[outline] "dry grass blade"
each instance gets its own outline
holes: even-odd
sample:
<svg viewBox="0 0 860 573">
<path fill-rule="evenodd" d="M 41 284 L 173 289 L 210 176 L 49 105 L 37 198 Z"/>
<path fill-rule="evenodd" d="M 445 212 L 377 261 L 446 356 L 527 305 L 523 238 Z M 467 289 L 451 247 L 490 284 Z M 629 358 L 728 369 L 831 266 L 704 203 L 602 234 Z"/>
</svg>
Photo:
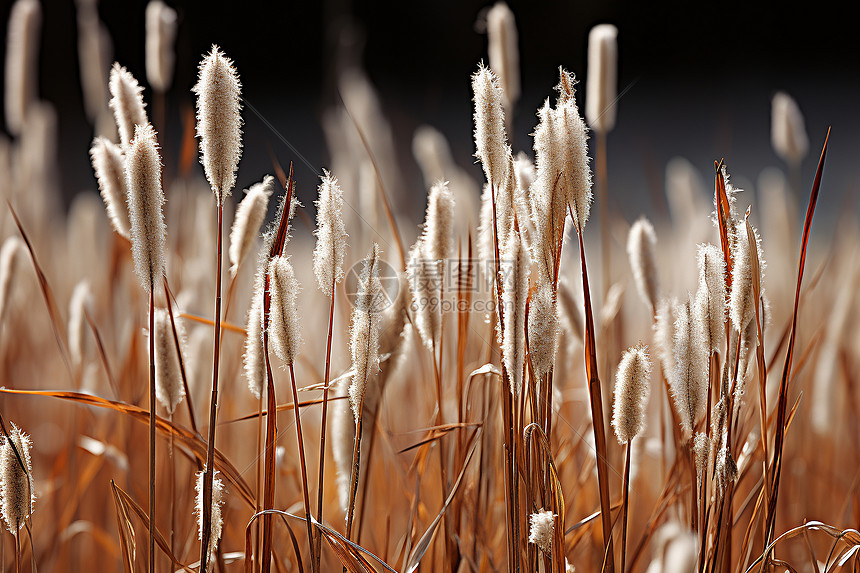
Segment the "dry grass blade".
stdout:
<svg viewBox="0 0 860 573">
<path fill-rule="evenodd" d="M 727 195 L 725 179 L 723 173 L 723 160 L 719 162 L 714 161 L 715 169 L 715 202 L 717 209 L 719 231 L 722 250 L 724 254 L 726 266 L 726 291 L 730 291 L 732 276 L 732 264 L 731 249 L 729 241 L 729 229 L 730 223 L 728 219 L 730 212 L 730 206 Z"/>
<path fill-rule="evenodd" d="M 259 412 L 255 412 L 241 417 L 217 423 L 220 425 L 227 425 L 250 420 L 256 419 L 262 416 L 266 417 L 269 411 L 265 409 Z M 299 409 L 316 405 L 323 403 L 323 399 L 313 399 L 310 400 L 299 402 Z M 294 407 L 293 402 L 281 405 L 276 407 L 276 412 L 291 411 Z M 336 401 L 347 400 L 346 396 L 329 398 L 329 402 Z"/>
<path fill-rule="evenodd" d="M 773 549 L 775 545 L 781 541 L 791 539 L 808 531 L 819 531 L 823 532 L 835 540 L 844 542 L 850 546 L 860 546 L 860 532 L 856 529 L 846 529 L 842 530 L 838 528 L 819 521 L 811 521 L 789 530 L 779 536 L 766 546 L 761 555 L 747 568 L 745 573 L 750 573 L 757 564 L 764 561 Z"/>
<path fill-rule="evenodd" d="M 71 365 L 68 352 L 68 342 L 59 309 L 54 298 L 53 293 L 46 276 L 41 267 L 38 261 L 30 240 L 25 231 L 12 205 L 7 201 L 11 214 L 28 250 L 49 315 L 53 332 L 67 371 L 70 377 L 73 379 Z"/>
<path fill-rule="evenodd" d="M 552 545 L 553 570 L 560 572 L 565 571 L 565 563 L 564 540 L 565 504 L 562 486 L 549 441 L 541 426 L 534 422 L 525 427 L 523 433 L 524 448 L 526 459 L 526 475 L 531 465 L 531 448 L 533 436 L 538 436 L 535 442 L 545 459 L 545 464 L 549 474 L 549 480 L 552 505 L 546 509 L 553 511 L 555 522 Z"/>
<path fill-rule="evenodd" d="M 150 521 L 145 511 L 123 490 L 117 486 L 115 482 L 111 480 L 111 487 L 114 498 L 118 508 L 122 508 L 121 512 L 123 516 L 125 527 L 132 527 L 127 509 L 131 509 L 146 526 L 148 529 Z M 167 557 L 169 557 L 174 565 L 179 567 L 183 570 L 193 573 L 192 569 L 182 564 L 175 556 L 170 549 L 169 545 L 160 531 L 156 528 L 154 532 L 155 541 Z"/>
<path fill-rule="evenodd" d="M 765 541 L 768 546 L 774 533 L 776 507 L 778 498 L 785 430 L 785 421 L 788 396 L 788 384 L 791 373 L 791 368 L 796 335 L 798 309 L 810 231 L 820 187 L 830 130 L 828 129 L 816 172 L 811 192 L 804 225 L 799 258 L 796 288 L 791 330 L 779 391 L 777 407 L 777 421 L 775 431 L 775 439 L 774 458 L 771 468 L 771 488 L 772 496 L 769 501 L 765 531 Z"/>
<path fill-rule="evenodd" d="M 430 545 L 437 529 L 438 525 L 445 514 L 458 490 L 470 461 L 479 442 L 476 438 L 481 434 L 481 428 L 477 428 L 471 435 L 469 439 L 471 443 L 459 474 L 452 486 L 450 491 L 442 507 L 436 516 L 413 549 L 407 561 L 406 573 L 413 573 L 418 567 L 420 562 Z"/>
<path fill-rule="evenodd" d="M 603 408 L 596 350 L 594 326 L 586 261 L 581 231 L 577 226 L 576 230 L 579 242 L 582 276 L 585 322 L 585 337 L 584 346 L 586 373 L 588 380 L 588 384 L 594 433 L 598 473 L 598 483 L 600 498 L 604 545 L 607 549 L 606 566 L 605 570 L 611 573 L 614 569 L 614 555 L 612 539 L 612 521 L 610 511 L 610 504 L 606 433 L 603 415 Z M 571 219 L 574 219 L 571 208 Z"/>
<path fill-rule="evenodd" d="M 35 391 L 0 388 L 0 393 L 23 395 L 51 397 L 97 407 L 113 410 L 131 417 L 141 423 L 149 424 L 149 411 L 126 403 L 104 399 L 94 395 L 63 391 Z M 156 415 L 155 420 L 156 430 L 167 436 L 173 435 L 179 446 L 184 446 L 188 451 L 188 455 L 201 464 L 206 461 L 206 445 L 198 435 Z M 240 473 L 219 450 L 215 449 L 215 464 L 216 470 L 220 470 L 250 508 L 254 508 L 254 499 L 250 488 Z"/>
<path fill-rule="evenodd" d="M 213 320 L 184 312 L 178 315 L 179 317 L 210 326 L 214 327 L 215 323 Z M 222 320 L 221 325 L 222 330 L 234 332 L 242 335 L 246 335 L 246 331 L 243 327 L 235 325 Z"/>
<path fill-rule="evenodd" d="M 416 443 L 399 450 L 397 454 L 401 454 L 431 443 L 440 439 L 452 431 L 458 429 L 472 427 L 481 427 L 483 423 L 477 422 L 459 422 L 457 423 L 451 423 L 434 426 L 420 431 L 426 431 L 430 433 L 427 437 Z"/>
<path fill-rule="evenodd" d="M 117 490 L 114 486 L 114 482 L 111 480 L 111 488 L 114 499 L 115 505 L 117 525 L 122 551 L 124 568 L 127 573 L 134 571 L 134 563 L 136 555 L 135 550 L 135 538 L 134 529 L 128 514 L 127 508 L 120 498 Z"/>
</svg>

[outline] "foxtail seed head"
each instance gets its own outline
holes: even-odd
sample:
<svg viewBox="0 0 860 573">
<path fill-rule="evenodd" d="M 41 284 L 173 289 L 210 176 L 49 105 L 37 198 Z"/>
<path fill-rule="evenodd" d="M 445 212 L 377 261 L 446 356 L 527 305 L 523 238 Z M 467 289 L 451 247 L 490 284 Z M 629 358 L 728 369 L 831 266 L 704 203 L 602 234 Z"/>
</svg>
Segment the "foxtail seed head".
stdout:
<svg viewBox="0 0 860 573">
<path fill-rule="evenodd" d="M 647 403 L 650 384 L 651 360 L 646 348 L 641 344 L 625 351 L 619 363 L 616 378 L 614 412 L 612 422 L 616 436 L 620 444 L 626 444 L 642 431 L 644 424 L 645 407 Z"/>
<path fill-rule="evenodd" d="M 134 76 L 118 63 L 114 63 L 110 73 L 109 88 L 112 97 L 109 104 L 113 112 L 123 149 L 127 149 L 132 139 L 136 137 L 136 126 L 148 125 L 142 93 L 144 88 L 139 85 Z"/>
<path fill-rule="evenodd" d="M 611 131 L 615 124 L 616 117 L 617 73 L 617 28 L 610 24 L 601 24 L 592 28 L 589 34 L 588 43 L 588 80 L 586 86 L 586 108 L 585 113 L 589 126 L 596 131 L 604 133 Z"/>
</svg>

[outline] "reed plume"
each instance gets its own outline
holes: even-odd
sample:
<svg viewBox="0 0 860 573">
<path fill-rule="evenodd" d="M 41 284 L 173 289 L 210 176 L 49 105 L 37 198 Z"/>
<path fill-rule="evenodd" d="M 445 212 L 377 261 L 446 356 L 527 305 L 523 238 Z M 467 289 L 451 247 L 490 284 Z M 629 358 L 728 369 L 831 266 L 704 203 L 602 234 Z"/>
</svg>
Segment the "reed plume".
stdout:
<svg viewBox="0 0 860 573">
<path fill-rule="evenodd" d="M 146 5 L 145 18 L 146 35 L 145 40 L 145 59 L 147 80 L 154 90 L 163 93 L 169 89 L 172 83 L 175 57 L 174 52 L 174 46 L 178 25 L 177 12 L 160 0 L 152 0 Z"/>
<path fill-rule="evenodd" d="M 137 126 L 149 125 L 142 94 L 143 88 L 126 68 L 114 63 L 110 73 L 109 90 L 112 96 L 109 105 L 113 112 L 123 149 L 127 151 L 132 139 L 137 137 L 136 130 Z"/>
<path fill-rule="evenodd" d="M 526 302 L 528 294 L 529 276 L 529 259 L 518 233 L 512 233 L 502 255 L 504 280 L 502 292 L 502 299 L 504 318 L 504 328 L 498 331 L 502 338 L 501 343 L 502 355 L 510 380 L 512 396 L 518 401 L 522 388 L 525 354 L 524 335 L 526 327 Z"/>
<path fill-rule="evenodd" d="M 537 512 L 530 514 L 529 519 L 530 523 L 529 542 L 538 546 L 538 548 L 546 554 L 550 555 L 552 551 L 552 542 L 554 529 L 555 517 L 552 511 L 544 511 L 542 508 Z"/>
<path fill-rule="evenodd" d="M 5 109 L 6 127 L 13 136 L 21 136 L 30 106 L 38 100 L 38 60 L 42 12 L 39 0 L 16 0 L 9 14 L 6 43 L 5 77 Z"/>
<path fill-rule="evenodd" d="M 90 157 L 109 219 L 114 230 L 122 237 L 130 240 L 130 224 L 127 201 L 127 193 L 124 166 L 125 159 L 121 149 L 105 137 L 96 137 L 90 149 Z"/>
<path fill-rule="evenodd" d="M 269 332 L 275 353 L 286 365 L 292 365 L 298 355 L 302 340 L 299 315 L 296 302 L 299 289 L 299 284 L 295 276 L 294 269 L 287 256 L 275 256 L 269 264 L 271 308 L 268 318 Z"/>
<path fill-rule="evenodd" d="M 343 263 L 345 252 L 347 235 L 343 217 L 343 193 L 337 179 L 330 172 L 325 171 L 318 189 L 319 197 L 315 203 L 317 207 L 317 228 L 315 232 L 317 240 L 314 252 L 314 272 L 317 279 L 318 287 L 323 294 L 331 296 L 334 286 L 343 279 Z"/>
<path fill-rule="evenodd" d="M 32 444 L 30 438 L 13 421 L 10 431 L 0 447 L 0 488 L 2 507 L 2 515 L 9 533 L 16 535 L 33 513 L 36 498 L 30 450 Z"/>
<path fill-rule="evenodd" d="M 224 488 L 222 480 L 215 477 L 221 472 L 215 471 L 213 476 L 212 487 L 211 507 L 209 520 L 203 520 L 206 504 L 204 498 L 204 478 L 206 470 L 197 472 L 195 490 L 197 492 L 195 504 L 195 512 L 197 516 L 198 532 L 198 538 L 201 542 L 204 538 L 208 539 L 208 552 L 209 558 L 205 567 L 201 565 L 200 570 L 209 571 L 212 566 L 212 560 L 220 541 L 223 527 L 222 506 L 223 502 Z M 204 527 L 208 527 L 208 531 L 204 536 Z"/>
<path fill-rule="evenodd" d="M 625 351 L 619 363 L 616 376 L 614 412 L 612 422 L 618 442 L 623 445 L 628 443 L 643 430 L 645 411 L 650 386 L 651 360 L 646 347 L 640 344 Z"/>
<path fill-rule="evenodd" d="M 134 139 L 130 141 L 125 159 L 126 187 L 129 212 L 131 239 L 134 259 L 135 271 L 145 292 L 150 293 L 154 285 L 160 280 L 164 273 L 165 258 L 166 228 L 163 217 L 162 208 L 165 201 L 161 180 L 161 159 L 154 129 L 148 124 L 135 126 Z"/>
<path fill-rule="evenodd" d="M 589 32 L 588 43 L 588 79 L 586 85 L 586 103 L 585 116 L 590 127 L 596 131 L 607 133 L 614 128 L 616 117 L 617 71 L 617 28 L 610 24 L 602 24 L 593 27 Z"/>
<path fill-rule="evenodd" d="M 171 417 L 174 414 L 177 406 L 183 399 L 185 395 L 180 368 L 180 360 L 174 341 L 171 320 L 168 310 L 163 308 L 156 308 L 154 322 L 155 331 L 151 334 L 155 339 L 156 397 Z"/>
<path fill-rule="evenodd" d="M 248 189 L 245 197 L 240 203 L 237 208 L 230 235 L 230 244 L 228 253 L 231 264 L 230 271 L 231 276 L 235 278 L 240 265 L 258 237 L 267 212 L 269 200 L 274 189 L 274 181 L 273 177 L 266 175 L 261 182 L 253 185 Z"/>
<path fill-rule="evenodd" d="M 472 84 L 474 107 L 474 137 L 476 145 L 476 156 L 482 164 L 487 181 L 498 188 L 504 175 L 508 150 L 503 107 L 503 90 L 496 74 L 490 69 L 480 64 L 478 70 L 472 77 Z"/>
<path fill-rule="evenodd" d="M 656 310 L 659 293 L 659 284 L 655 253 L 656 245 L 656 234 L 652 225 L 646 218 L 640 217 L 631 228 L 628 235 L 627 250 L 636 286 L 642 300 L 646 303 L 653 314 Z"/>
</svg>

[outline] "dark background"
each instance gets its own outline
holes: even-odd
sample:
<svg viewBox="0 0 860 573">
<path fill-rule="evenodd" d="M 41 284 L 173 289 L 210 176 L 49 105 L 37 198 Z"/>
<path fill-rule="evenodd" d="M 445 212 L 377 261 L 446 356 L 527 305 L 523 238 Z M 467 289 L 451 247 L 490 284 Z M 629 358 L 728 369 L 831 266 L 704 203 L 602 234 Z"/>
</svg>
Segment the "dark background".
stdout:
<svg viewBox="0 0 860 573">
<path fill-rule="evenodd" d="M 596 23 L 611 22 L 619 28 L 619 90 L 631 87 L 619 103 L 617 125 L 609 137 L 610 179 L 616 205 L 629 220 L 641 210 L 660 213 L 664 170 L 667 160 L 678 154 L 689 158 L 709 181 L 714 159 L 725 158 L 736 183 L 754 182 L 763 166 L 783 164 L 770 147 L 770 98 L 776 90 L 786 90 L 796 98 L 805 116 L 811 146 L 803 169 L 804 187 L 808 189 L 828 124 L 833 126 L 821 206 L 826 212 L 853 200 L 860 182 L 860 46 L 857 9 L 818 2 L 807 3 L 800 9 L 778 4 L 712 3 L 707 5 L 609 2 L 540 3 L 511 1 L 519 30 L 523 91 L 515 117 L 514 150 L 531 150 L 530 134 L 536 124 L 535 111 L 557 83 L 557 66 L 563 65 L 585 80 L 587 31 Z M 334 78 L 339 65 L 359 60 L 377 87 L 393 128 L 412 208 L 401 201 L 400 210 L 421 210 L 425 191 L 411 153 L 411 136 L 417 126 L 429 122 L 449 138 L 456 160 L 479 178 L 480 170 L 473 164 L 470 76 L 486 53 L 486 39 L 476 24 L 489 1 L 372 3 L 331 0 L 322 2 L 171 2 L 180 14 L 175 80 L 169 95 L 169 135 L 179 136 L 180 110 L 194 104 L 189 90 L 195 80 L 197 61 L 216 42 L 236 64 L 243 84 L 243 94 L 314 167 L 315 172 L 297 161 L 296 178 L 307 204 L 321 168 L 329 165 L 319 121 L 324 110 L 337 102 Z M 61 187 L 66 200 L 79 190 L 96 188 L 87 154 L 92 132 L 84 117 L 78 73 L 74 1 L 48 0 L 43 1 L 40 95 L 57 106 L 59 117 Z M 103 1 L 98 10 L 114 41 L 114 57 L 144 83 L 144 0 Z M 245 110 L 245 149 L 236 188 L 245 188 L 271 170 L 267 144 L 283 164 L 298 158 L 253 114 Z M 0 10 L 4 48 L 10 0 L 3 0 Z"/>
</svg>

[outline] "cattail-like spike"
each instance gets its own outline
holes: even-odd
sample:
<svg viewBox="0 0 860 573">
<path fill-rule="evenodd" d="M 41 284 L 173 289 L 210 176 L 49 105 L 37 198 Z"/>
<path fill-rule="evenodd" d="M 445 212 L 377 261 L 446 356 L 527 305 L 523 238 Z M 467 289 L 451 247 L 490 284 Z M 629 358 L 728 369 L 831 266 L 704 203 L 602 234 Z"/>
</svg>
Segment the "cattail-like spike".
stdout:
<svg viewBox="0 0 860 573">
<path fill-rule="evenodd" d="M 429 194 L 422 239 L 424 255 L 432 261 L 444 261 L 451 257 L 452 251 L 452 241 L 454 210 L 454 199 L 447 182 L 440 182 L 432 186 Z"/>
<path fill-rule="evenodd" d="M 542 507 L 538 512 L 531 514 L 529 518 L 530 524 L 529 543 L 537 545 L 539 549 L 548 555 L 551 554 L 552 548 L 551 548 L 554 530 L 555 515 L 550 511 L 544 511 Z"/>
<path fill-rule="evenodd" d="M 88 282 L 84 280 L 77 284 L 70 299 L 69 311 L 68 339 L 70 356 L 73 365 L 80 367 L 86 358 L 87 354 L 88 327 L 85 314 L 92 303 L 92 296 Z"/>
<path fill-rule="evenodd" d="M 753 291 L 753 258 L 757 253 L 760 279 L 763 283 L 766 264 L 761 253 L 761 241 L 757 230 L 753 227 L 754 244 L 751 244 L 747 232 L 746 222 L 742 220 L 737 223 L 735 230 L 736 239 L 732 251 L 733 266 L 731 292 L 729 298 L 729 314 L 735 329 L 739 332 L 743 332 L 749 322 L 755 319 L 755 310 L 757 302 L 754 298 Z"/>
<path fill-rule="evenodd" d="M 237 208 L 230 235 L 229 258 L 231 263 L 230 272 L 232 277 L 236 276 L 239 266 L 244 259 L 259 234 L 267 212 L 269 199 L 274 189 L 274 181 L 273 177 L 266 175 L 261 182 L 251 186 L 246 195 Z"/>
<path fill-rule="evenodd" d="M 174 46 L 178 24 L 177 12 L 160 0 L 152 0 L 147 4 L 145 15 L 146 38 L 145 43 L 145 59 L 147 80 L 154 90 L 163 93 L 167 91 L 172 83 L 175 57 Z"/>
<path fill-rule="evenodd" d="M 13 235 L 6 239 L 0 249 L 0 325 L 3 324 L 7 310 L 9 307 L 12 290 L 12 282 L 15 276 L 19 266 L 20 258 L 25 251 L 25 244 L 21 239 Z"/>
<path fill-rule="evenodd" d="M 350 337 L 350 349 L 352 360 L 353 377 L 349 389 L 349 396 L 356 424 L 360 417 L 362 404 L 368 381 L 379 369 L 379 338 L 382 315 L 378 307 L 383 291 L 379 278 L 379 246 L 374 243 L 365 261 L 359 279 L 358 289 L 352 314 Z"/>
<path fill-rule="evenodd" d="M 476 152 L 475 156 L 481 161 L 487 181 L 498 188 L 504 175 L 507 143 L 504 114 L 502 103 L 504 96 L 497 77 L 495 73 L 480 63 L 478 70 L 472 77 L 472 87 L 474 95 L 474 115 Z"/>
<path fill-rule="evenodd" d="M 674 298 L 661 299 L 657 307 L 654 324 L 654 337 L 664 376 L 671 381 L 675 368 L 674 345 L 674 335 L 675 329 L 674 325 L 677 318 L 676 312 L 679 305 L 678 300 Z"/>
<path fill-rule="evenodd" d="M 640 217 L 632 226 L 628 235 L 627 250 L 636 285 L 641 298 L 649 307 L 652 313 L 656 310 L 657 302 L 659 298 L 659 283 L 655 257 L 656 239 L 656 234 L 652 225 L 645 217 Z"/>
<path fill-rule="evenodd" d="M 17 0 L 9 13 L 7 32 L 7 44 L 5 66 L 5 114 L 7 130 L 13 135 L 19 136 L 22 132 L 29 107 L 38 99 L 38 63 L 42 10 L 38 0 Z"/>
<path fill-rule="evenodd" d="M 505 276 L 502 294 L 502 302 L 504 306 L 504 327 L 502 341 L 502 354 L 510 381 L 512 395 L 518 400 L 522 388 L 523 370 L 525 359 L 525 349 L 524 338 L 526 326 L 526 304 L 528 293 L 530 260 L 518 233 L 513 232 L 510 237 L 501 257 L 502 271 Z"/>
<path fill-rule="evenodd" d="M 165 200 L 161 180 L 161 161 L 155 130 L 148 124 L 136 126 L 134 138 L 129 144 L 125 163 L 127 196 L 135 270 L 144 289 L 148 293 L 164 274 L 165 238 L 166 230 L 162 209 Z"/>
<path fill-rule="evenodd" d="M 697 258 L 699 274 L 699 282 L 693 309 L 693 320 L 697 339 L 707 350 L 709 354 L 714 351 L 720 351 L 725 337 L 726 296 L 725 291 L 725 259 L 720 249 L 712 244 L 699 245 Z"/>
<path fill-rule="evenodd" d="M 241 86 L 238 75 L 231 60 L 226 57 L 217 46 L 213 46 L 211 52 L 204 57 L 199 66 L 198 82 L 192 90 L 197 96 L 197 135 L 200 140 L 201 161 L 208 181 L 217 199 L 219 205 L 223 205 L 225 199 L 231 192 L 235 182 L 235 174 L 242 151 L 241 130 Z"/>
<path fill-rule="evenodd" d="M 711 447 L 711 443 L 707 434 L 703 432 L 696 432 L 694 440 L 693 447 L 697 472 L 697 480 L 699 488 L 702 488 L 703 480 L 706 475 Z"/>
<path fill-rule="evenodd" d="M 156 396 L 169 415 L 173 415 L 177 406 L 186 397 L 182 381 L 179 357 L 177 353 L 169 313 L 165 308 L 156 308 L 154 319 L 154 332 L 150 334 L 155 337 L 154 341 L 155 345 Z"/>
<path fill-rule="evenodd" d="M 104 24 L 100 21 L 96 2 L 92 0 L 75 1 L 78 38 L 78 60 L 80 68 L 80 78 L 85 110 L 90 123 L 96 125 L 96 133 L 104 134 L 99 128 L 98 123 L 107 110 L 109 74 L 112 48 L 111 38 Z"/>
<path fill-rule="evenodd" d="M 788 163 L 799 164 L 807 153 L 809 144 L 803 116 L 795 100 L 785 92 L 778 92 L 772 98 L 772 114 L 771 139 L 773 147 L 777 154 Z"/>
<path fill-rule="evenodd" d="M 130 239 L 130 226 L 127 202 L 127 194 L 124 167 L 124 159 L 121 148 L 103 137 L 96 137 L 90 149 L 90 157 L 97 179 L 100 191 L 111 225 L 118 234 L 126 239 Z"/>
<path fill-rule="evenodd" d="M 143 89 L 131 73 L 117 63 L 114 63 L 110 73 L 109 89 L 112 97 L 109 103 L 110 107 L 113 111 L 123 149 L 127 148 L 132 140 L 136 135 L 136 126 L 142 126 L 148 124 L 142 93 Z"/>
<path fill-rule="evenodd" d="M 558 342 L 559 320 L 556 297 L 550 282 L 540 280 L 536 290 L 532 291 L 529 307 L 528 320 L 528 328 L 529 350 L 533 367 L 538 378 L 545 376 L 553 368 Z"/>
<path fill-rule="evenodd" d="M 266 375 L 262 334 L 262 288 L 259 293 L 255 289 L 248 315 L 246 332 L 245 351 L 243 357 L 243 365 L 249 389 L 255 398 L 259 399 L 266 380 Z"/>
<path fill-rule="evenodd" d="M 317 239 L 313 257 L 314 272 L 317 279 L 318 287 L 325 295 L 330 296 L 334 285 L 341 281 L 343 277 L 343 263 L 345 252 L 347 235 L 343 217 L 343 192 L 336 178 L 329 172 L 324 170 L 324 175 L 318 189 L 319 197 L 315 203 L 317 207 L 317 228 L 315 232 Z"/>
<path fill-rule="evenodd" d="M 489 66 L 498 78 L 502 88 L 503 105 L 507 118 L 512 117 L 513 111 L 520 95 L 520 67 L 517 29 L 513 13 L 505 3 L 500 1 L 495 3 L 487 13 L 487 27 Z"/>
<path fill-rule="evenodd" d="M 647 403 L 650 384 L 651 360 L 646 347 L 641 344 L 624 352 L 618 366 L 615 385 L 615 399 L 612 423 L 617 438 L 620 444 L 626 444 L 642 431 L 644 424 L 645 408 Z"/>
<path fill-rule="evenodd" d="M 585 115 L 589 126 L 597 132 L 608 133 L 614 127 L 616 118 L 617 72 L 617 28 L 610 24 L 601 24 L 592 28 L 589 34 L 588 43 L 588 78 L 586 86 L 586 104 Z"/>
<path fill-rule="evenodd" d="M 209 561 L 205 567 L 200 568 L 207 572 L 211 567 L 222 533 L 223 524 L 222 509 L 224 488 L 222 480 L 216 477 L 220 472 L 216 470 L 213 474 L 212 486 L 211 517 L 210 521 L 209 546 L 207 553 Z M 204 509 L 203 486 L 205 470 L 197 472 L 195 489 L 197 493 L 195 507 L 198 524 L 198 539 L 203 540 L 203 515 Z"/>
<path fill-rule="evenodd" d="M 275 256 L 269 264 L 271 307 L 268 322 L 272 345 L 277 356 L 287 365 L 293 364 L 298 354 L 302 342 L 300 321 L 296 302 L 299 289 L 299 284 L 295 276 L 294 269 L 287 256 Z"/>
<path fill-rule="evenodd" d="M 696 421 L 704 410 L 706 406 L 707 385 L 702 383 L 707 377 L 707 363 L 702 363 L 702 359 L 705 355 L 701 350 L 694 337 L 689 302 L 677 307 L 675 312 L 677 316 L 674 333 L 674 349 L 675 369 L 672 378 L 671 388 L 683 431 L 689 436 L 693 430 Z"/>
<path fill-rule="evenodd" d="M 8 438 L 4 438 L 0 451 L 0 499 L 0 506 L 3 518 L 9 531 L 15 536 L 32 514 L 34 508 L 35 496 L 30 449 L 31 445 L 31 439 L 12 422 Z M 10 445 L 14 443 L 15 449 Z M 17 448 L 18 455 L 14 452 Z"/>
</svg>

